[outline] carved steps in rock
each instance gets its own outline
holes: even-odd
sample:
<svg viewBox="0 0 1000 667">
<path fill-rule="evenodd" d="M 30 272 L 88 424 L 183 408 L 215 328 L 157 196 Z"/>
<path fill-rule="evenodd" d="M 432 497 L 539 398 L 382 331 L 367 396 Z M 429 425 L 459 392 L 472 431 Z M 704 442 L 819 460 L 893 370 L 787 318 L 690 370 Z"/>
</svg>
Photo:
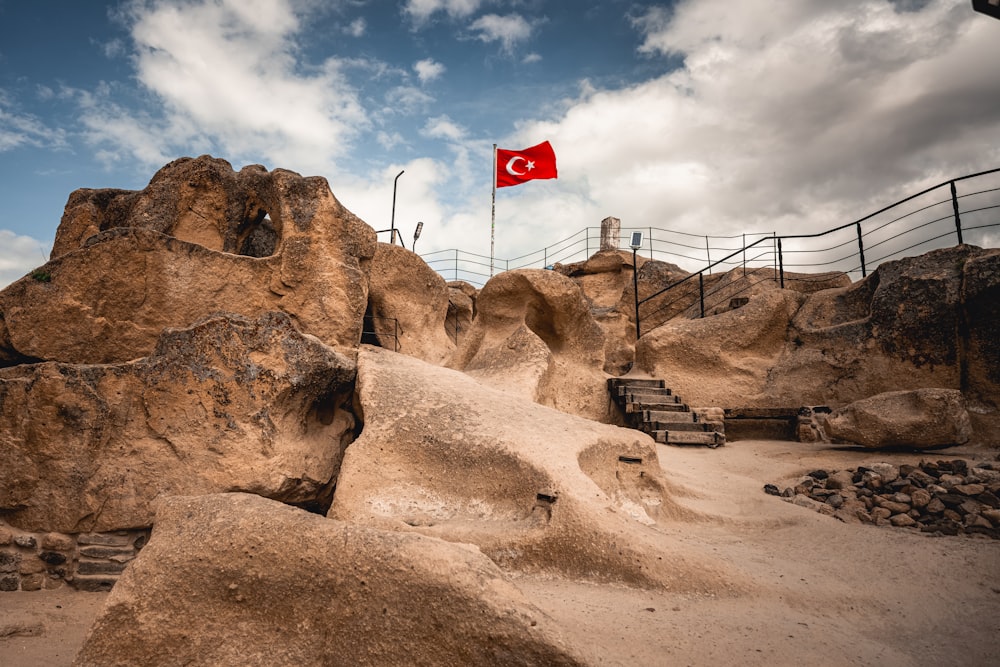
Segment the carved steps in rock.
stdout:
<svg viewBox="0 0 1000 667">
<path fill-rule="evenodd" d="M 701 422 L 687 405 L 667 387 L 664 380 L 654 379 L 610 378 L 607 386 L 613 398 L 622 410 L 629 426 L 648 433 L 657 443 L 679 445 L 703 445 L 712 448 L 725 444 L 725 436 L 718 424 Z"/>
</svg>

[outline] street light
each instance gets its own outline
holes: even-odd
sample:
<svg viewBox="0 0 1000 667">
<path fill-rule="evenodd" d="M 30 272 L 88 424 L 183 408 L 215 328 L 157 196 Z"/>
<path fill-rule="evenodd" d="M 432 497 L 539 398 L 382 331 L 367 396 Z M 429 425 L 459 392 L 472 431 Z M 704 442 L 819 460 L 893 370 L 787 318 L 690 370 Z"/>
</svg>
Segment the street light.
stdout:
<svg viewBox="0 0 1000 667">
<path fill-rule="evenodd" d="M 392 209 L 391 224 L 391 232 L 390 243 L 393 244 L 395 243 L 396 234 L 394 222 L 396 199 L 396 192 L 398 180 L 405 170 L 401 170 L 396 176 L 394 180 L 394 185 Z"/>
<path fill-rule="evenodd" d="M 630 246 L 633 252 L 633 276 L 634 288 L 635 310 L 636 334 L 637 343 L 640 336 L 639 304 L 637 274 L 637 260 L 636 255 L 638 248 L 642 247 L 643 239 L 643 233 L 640 231 L 631 232 Z"/>
<path fill-rule="evenodd" d="M 414 233 L 413 238 L 413 243 L 411 247 L 411 251 L 415 252 L 415 244 L 417 240 L 420 236 L 423 228 L 423 221 L 417 223 Z"/>
</svg>

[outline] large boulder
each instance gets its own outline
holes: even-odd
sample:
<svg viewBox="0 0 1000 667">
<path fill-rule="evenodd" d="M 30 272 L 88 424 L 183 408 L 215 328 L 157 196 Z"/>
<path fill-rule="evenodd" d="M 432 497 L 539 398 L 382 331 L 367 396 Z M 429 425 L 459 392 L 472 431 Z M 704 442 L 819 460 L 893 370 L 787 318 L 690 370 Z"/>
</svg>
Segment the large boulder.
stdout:
<svg viewBox="0 0 1000 667">
<path fill-rule="evenodd" d="M 252 495 L 230 494 L 168 499 L 160 503 L 151 539 L 114 587 L 74 662 L 77 667 L 125 665 L 260 666 L 346 665 L 583 665 L 563 643 L 550 620 L 530 604 L 493 564 L 475 550 L 414 534 L 390 533 L 331 520 Z"/>
<path fill-rule="evenodd" d="M 329 517 L 476 545 L 503 568 L 690 592 L 740 588 L 739 577 L 722 564 L 691 556 L 682 544 L 665 540 L 660 530 L 698 516 L 676 502 L 661 470 L 654 442 L 642 432 L 603 424 L 553 410 L 507 392 L 486 387 L 464 374 L 377 348 L 365 346 L 359 352 L 358 401 L 365 419 L 362 433 L 346 452 Z"/>
<path fill-rule="evenodd" d="M 378 345 L 436 364 L 443 364 L 451 355 L 455 347 L 454 339 L 447 334 L 446 321 L 449 313 L 450 293 L 445 280 L 414 253 L 396 245 L 378 243 L 370 272 L 369 299 L 365 331 Z"/>
<path fill-rule="evenodd" d="M 522 269 L 505 272 L 493 277 L 480 292 L 476 301 L 477 314 L 471 328 L 461 339 L 450 366 L 463 371 L 492 386 L 567 412 L 599 419 L 608 418 L 609 407 L 604 382 L 604 361 L 605 333 L 593 318 L 582 291 L 573 281 L 553 271 Z"/>
<path fill-rule="evenodd" d="M 962 444 L 970 440 L 972 427 L 961 391 L 938 388 L 926 388 L 912 391 L 897 391 L 880 394 L 848 404 L 824 418 L 823 427 L 834 441 L 844 441 L 857 444 L 867 448 L 902 448 L 923 449 Z"/>
<path fill-rule="evenodd" d="M 165 331 L 152 355 L 133 362 L 109 365 L 69 365 L 52 362 L 0 369 L 0 465 L 5 481 L 0 488 L 0 513 L 9 524 L 23 530 L 71 533 L 145 527 L 152 522 L 151 502 L 160 495 L 245 491 L 305 506 L 328 506 L 344 448 L 354 438 L 354 418 L 350 411 L 356 363 L 310 336 L 299 333 L 285 314 L 273 313 L 252 321 L 232 316 L 210 318 L 186 329 Z"/>
<path fill-rule="evenodd" d="M 50 262 L 0 292 L 0 366 L 35 361 L 75 363 L 114 363 L 149 355 L 164 327 L 183 327 L 217 311 L 252 317 L 274 309 L 289 314 L 303 332 L 313 334 L 327 344 L 351 350 L 360 341 L 367 298 L 368 268 L 376 247 L 375 232 L 336 201 L 323 177 L 306 178 L 284 169 L 267 172 L 260 166 L 246 167 L 236 175 L 227 161 L 206 157 L 177 159 L 159 171 L 144 191 L 79 190 L 70 196 Z"/>
</svg>

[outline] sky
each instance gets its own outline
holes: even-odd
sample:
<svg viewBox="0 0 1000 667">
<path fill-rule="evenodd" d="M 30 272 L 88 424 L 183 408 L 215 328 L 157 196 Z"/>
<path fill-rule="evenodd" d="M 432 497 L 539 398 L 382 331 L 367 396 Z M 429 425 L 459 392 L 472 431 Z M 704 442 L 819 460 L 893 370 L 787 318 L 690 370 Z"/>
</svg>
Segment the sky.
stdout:
<svg viewBox="0 0 1000 667">
<path fill-rule="evenodd" d="M 397 173 L 395 221 L 408 248 L 417 221 L 425 222 L 417 252 L 451 249 L 490 255 L 493 144 L 515 151 L 548 140 L 557 156 L 560 177 L 497 190 L 494 255 L 510 258 L 541 249 L 614 215 L 627 227 L 655 227 L 700 234 L 807 233 L 842 224 L 932 184 L 1000 164 L 1000 21 L 974 12 L 966 0 L 684 0 L 677 2 L 526 0 L 0 0 L 0 287 L 45 263 L 68 195 L 77 188 L 142 189 L 161 166 L 178 157 L 208 154 L 228 160 L 237 170 L 250 163 L 326 177 L 337 199 L 377 230 L 389 228 Z"/>
</svg>

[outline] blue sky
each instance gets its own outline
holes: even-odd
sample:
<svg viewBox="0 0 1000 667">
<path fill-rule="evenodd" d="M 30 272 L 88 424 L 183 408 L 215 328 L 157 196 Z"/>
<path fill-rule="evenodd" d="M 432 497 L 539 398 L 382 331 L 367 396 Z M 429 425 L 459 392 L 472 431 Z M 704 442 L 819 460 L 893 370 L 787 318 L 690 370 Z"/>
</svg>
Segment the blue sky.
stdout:
<svg viewBox="0 0 1000 667">
<path fill-rule="evenodd" d="M 419 252 L 450 248 L 489 254 L 492 143 L 515 150 L 549 139 L 558 155 L 560 178 L 501 189 L 497 197 L 497 257 L 512 257 L 539 249 L 614 214 L 630 226 L 719 234 L 759 231 L 814 231 L 854 219 L 884 204 L 952 176 L 1000 166 L 1000 21 L 974 13 L 965 0 L 772 0 L 655 2 L 562 0 L 253 0 L 0 1 L 0 184 L 5 214 L 0 223 L 0 286 L 27 273 L 47 255 L 67 197 L 77 187 L 142 189 L 160 166 L 177 157 L 210 154 L 240 166 L 256 163 L 327 177 L 336 197 L 377 230 L 389 226 L 393 179 L 401 169 L 395 219 L 408 243 L 417 220 L 425 221 Z"/>
</svg>

